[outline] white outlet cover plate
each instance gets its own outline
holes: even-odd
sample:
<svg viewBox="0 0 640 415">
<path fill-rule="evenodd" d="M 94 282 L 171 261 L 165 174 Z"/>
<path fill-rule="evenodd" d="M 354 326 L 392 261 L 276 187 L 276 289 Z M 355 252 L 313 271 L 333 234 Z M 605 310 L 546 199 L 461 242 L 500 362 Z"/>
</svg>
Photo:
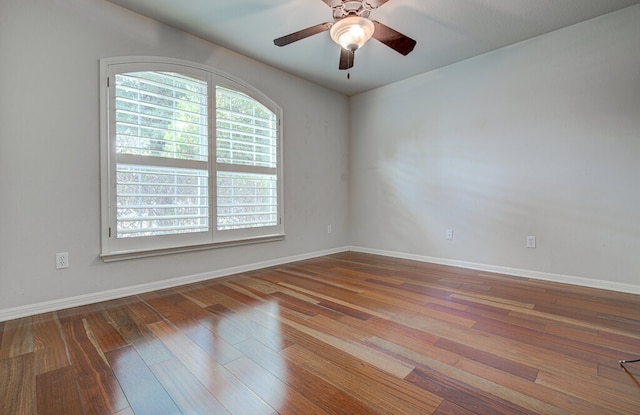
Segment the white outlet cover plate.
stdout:
<svg viewBox="0 0 640 415">
<path fill-rule="evenodd" d="M 69 267 L 69 255 L 66 251 L 65 253 L 56 253 L 56 269 L 64 269 Z"/>
<path fill-rule="evenodd" d="M 534 236 L 527 236 L 527 238 L 526 242 L 527 248 L 536 248 L 536 237 Z"/>
</svg>

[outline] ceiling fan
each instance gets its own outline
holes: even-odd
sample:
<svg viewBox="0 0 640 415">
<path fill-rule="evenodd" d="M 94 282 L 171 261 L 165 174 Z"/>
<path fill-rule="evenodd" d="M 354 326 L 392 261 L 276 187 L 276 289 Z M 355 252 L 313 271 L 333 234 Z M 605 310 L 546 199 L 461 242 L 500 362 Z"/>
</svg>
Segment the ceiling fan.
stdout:
<svg viewBox="0 0 640 415">
<path fill-rule="evenodd" d="M 416 41 L 377 21 L 369 19 L 370 13 L 390 0 L 321 0 L 332 8 L 335 22 L 325 22 L 287 35 L 274 40 L 274 44 L 281 47 L 322 32 L 329 31 L 332 39 L 341 46 L 339 70 L 347 70 L 353 66 L 355 51 L 362 47 L 371 37 L 379 41 L 401 54 L 406 56 L 415 48 Z"/>
</svg>

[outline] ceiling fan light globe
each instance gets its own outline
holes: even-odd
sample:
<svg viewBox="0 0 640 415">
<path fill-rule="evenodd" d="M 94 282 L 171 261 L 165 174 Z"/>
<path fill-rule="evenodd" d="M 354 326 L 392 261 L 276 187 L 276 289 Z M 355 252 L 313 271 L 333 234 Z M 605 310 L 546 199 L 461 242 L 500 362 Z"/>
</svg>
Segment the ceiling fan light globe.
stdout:
<svg viewBox="0 0 640 415">
<path fill-rule="evenodd" d="M 369 19 L 357 16 L 350 16 L 337 21 L 332 27 L 330 31 L 330 35 L 334 42 L 338 44 L 343 48 L 354 52 L 365 44 L 373 35 L 375 28 L 374 24 Z"/>
</svg>

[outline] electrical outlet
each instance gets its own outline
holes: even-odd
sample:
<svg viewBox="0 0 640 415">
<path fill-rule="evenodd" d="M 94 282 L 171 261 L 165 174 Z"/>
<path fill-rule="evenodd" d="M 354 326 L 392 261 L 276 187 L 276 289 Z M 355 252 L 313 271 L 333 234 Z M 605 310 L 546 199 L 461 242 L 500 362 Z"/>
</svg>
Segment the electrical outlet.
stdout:
<svg viewBox="0 0 640 415">
<path fill-rule="evenodd" d="M 56 253 L 56 269 L 64 269 L 69 267 L 69 256 L 68 252 L 63 252 L 65 253 Z"/>
<path fill-rule="evenodd" d="M 445 238 L 448 240 L 453 240 L 453 230 L 451 229 L 447 229 L 446 232 Z"/>
<path fill-rule="evenodd" d="M 529 235 L 526 239 L 526 244 L 527 248 L 536 248 L 536 237 L 534 236 Z"/>
<path fill-rule="evenodd" d="M 333 226 L 329 225 L 327 227 L 327 234 L 331 234 L 332 232 L 332 227 Z"/>
</svg>

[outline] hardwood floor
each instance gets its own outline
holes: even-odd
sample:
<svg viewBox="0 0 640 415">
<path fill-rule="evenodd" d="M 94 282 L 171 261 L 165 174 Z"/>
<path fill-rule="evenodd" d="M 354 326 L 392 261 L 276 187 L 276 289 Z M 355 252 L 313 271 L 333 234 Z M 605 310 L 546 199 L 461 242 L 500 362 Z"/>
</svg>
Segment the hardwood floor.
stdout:
<svg viewBox="0 0 640 415">
<path fill-rule="evenodd" d="M 640 414 L 640 363 L 620 367 L 618 360 L 640 357 L 640 296 L 539 281 L 357 253 L 344 253 L 113 301 L 0 323 L 0 414 L 116 414 L 120 415 L 167 414 L 441 414 Z"/>
</svg>

